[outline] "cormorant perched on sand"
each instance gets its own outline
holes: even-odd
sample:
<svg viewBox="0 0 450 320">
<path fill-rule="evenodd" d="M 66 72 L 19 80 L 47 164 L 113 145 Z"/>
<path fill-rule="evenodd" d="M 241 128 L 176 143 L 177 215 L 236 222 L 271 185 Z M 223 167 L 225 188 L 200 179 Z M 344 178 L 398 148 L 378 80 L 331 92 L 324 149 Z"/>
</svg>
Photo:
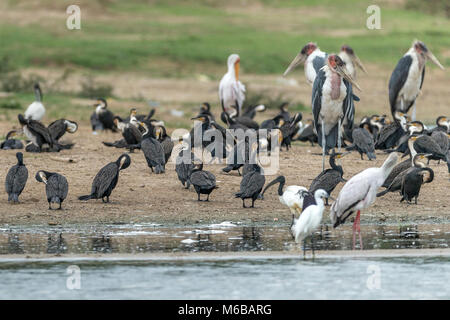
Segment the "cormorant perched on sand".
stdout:
<svg viewBox="0 0 450 320">
<path fill-rule="evenodd" d="M 189 185 L 188 181 L 192 171 L 194 167 L 194 162 L 196 158 L 189 148 L 183 148 L 179 153 L 176 158 L 175 170 L 180 181 L 185 188 L 188 189 L 190 185 Z"/>
<path fill-rule="evenodd" d="M 23 155 L 21 152 L 17 152 L 16 155 L 17 160 L 17 164 L 11 167 L 8 172 L 6 177 L 5 184 L 5 188 L 8 195 L 8 202 L 18 203 L 19 199 L 18 198 L 25 186 L 27 181 L 28 175 L 28 171 L 26 167 L 23 162 Z"/>
<path fill-rule="evenodd" d="M 216 178 L 211 172 L 203 170 L 203 163 L 195 164 L 191 174 L 188 181 L 188 186 L 192 184 L 198 196 L 198 201 L 209 201 L 209 195 L 213 190 L 218 188 L 216 185 Z M 201 200 L 200 197 L 201 194 L 207 194 L 207 200 Z"/>
<path fill-rule="evenodd" d="M 446 153 L 447 150 L 442 150 L 438 143 L 431 137 L 427 135 L 419 135 L 415 140 L 413 144 L 413 146 L 416 152 L 419 153 L 427 154 L 431 154 L 428 158 L 428 163 L 429 161 L 430 160 L 442 160 L 446 161 L 447 160 Z M 406 153 L 410 151 L 408 149 Z"/>
<path fill-rule="evenodd" d="M 379 149 L 383 150 L 386 149 L 390 149 L 396 146 L 399 140 L 406 132 L 406 126 L 408 119 L 408 115 L 398 111 L 394 113 L 395 118 L 394 119 L 395 121 L 389 124 L 384 126 L 380 131 L 375 145 L 375 149 Z"/>
<path fill-rule="evenodd" d="M 287 151 L 291 145 L 291 140 L 295 133 L 299 129 L 295 126 L 301 121 L 303 115 L 299 112 L 294 115 L 295 116 L 289 119 L 289 120 L 284 122 L 283 125 L 280 126 L 279 131 L 280 129 L 282 135 L 282 139 L 280 147 L 280 152 L 282 146 L 285 146 Z"/>
<path fill-rule="evenodd" d="M 141 149 L 143 152 L 148 165 L 150 167 L 151 171 L 157 174 L 165 173 L 165 165 L 166 163 L 164 150 L 160 142 L 156 139 L 150 136 L 149 136 L 141 141 Z M 161 128 L 156 128 L 156 134 L 159 138 Z"/>
<path fill-rule="evenodd" d="M 101 130 L 110 130 L 116 133 L 117 128 L 114 122 L 114 116 L 111 111 L 107 109 L 107 103 L 105 99 L 99 98 L 93 106 L 96 108 L 93 115 L 91 117 L 91 124 L 94 131 Z"/>
<path fill-rule="evenodd" d="M 293 135 L 291 140 L 294 141 L 300 141 L 305 142 L 309 141 L 311 144 L 311 146 L 314 146 L 314 143 L 318 143 L 318 137 L 316 133 L 314 131 L 314 124 L 312 119 L 308 119 L 303 127 L 302 127 Z"/>
<path fill-rule="evenodd" d="M 413 163 L 414 157 L 417 153 L 413 147 L 413 143 L 418 138 L 415 136 L 410 136 L 407 143 L 408 147 L 410 151 L 410 159 L 405 160 L 397 164 L 392 170 L 382 185 L 382 187 L 387 188 L 388 188 L 398 174 L 409 168 L 414 165 Z"/>
<path fill-rule="evenodd" d="M 323 171 L 313 180 L 310 186 L 309 191 L 313 195 L 317 189 L 323 189 L 330 195 L 338 184 L 341 182 L 347 182 L 343 178 L 343 171 L 342 166 L 336 164 L 335 159 L 339 159 L 351 152 L 341 153 L 335 153 L 334 149 L 333 149 L 329 159 L 330 168 Z M 326 205 L 328 205 L 328 199 L 326 199 Z"/>
<path fill-rule="evenodd" d="M 28 107 L 24 114 L 26 120 L 27 119 L 39 121 L 44 117 L 46 111 L 44 106 L 42 103 L 42 99 L 43 95 L 42 94 L 41 89 L 38 83 L 37 82 L 34 86 L 35 96 L 35 101 L 31 104 Z"/>
<path fill-rule="evenodd" d="M 432 182 L 434 178 L 434 172 L 431 168 L 425 167 L 417 168 L 419 167 L 414 167 L 409 169 L 405 175 L 402 180 L 401 190 L 400 192 L 402 196 L 401 202 L 404 200 L 411 202 L 414 197 L 415 200 L 415 204 L 417 204 L 417 200 L 422 184 Z M 427 176 L 426 180 L 424 182 L 424 176 Z"/>
<path fill-rule="evenodd" d="M 434 140 L 439 146 L 444 154 L 446 154 L 446 151 L 449 150 L 449 141 L 450 135 L 443 131 L 437 130 L 436 130 L 432 132 L 431 136 Z"/>
<path fill-rule="evenodd" d="M 57 141 L 67 132 L 72 134 L 76 132 L 78 128 L 78 124 L 74 121 L 72 121 L 64 119 L 60 119 L 53 122 L 49 125 L 48 124 L 48 129 L 52 138 L 56 141 Z"/>
<path fill-rule="evenodd" d="M 435 131 L 442 131 L 448 133 L 450 133 L 450 122 L 446 116 L 439 116 L 436 120 L 436 127 L 429 131 L 430 134 Z"/>
<path fill-rule="evenodd" d="M 166 128 L 163 126 L 157 126 L 155 130 L 155 135 L 158 141 L 160 142 L 164 152 L 165 158 L 165 163 L 166 165 L 171 156 L 174 145 L 174 144 L 171 138 L 167 133 Z"/>
<path fill-rule="evenodd" d="M 131 149 L 129 150 L 132 152 L 134 148 L 139 147 L 137 146 L 142 140 L 142 134 L 138 128 L 134 124 L 130 123 L 126 123 L 121 121 L 120 117 L 116 116 L 114 118 L 114 123 L 116 127 L 120 130 L 124 139 L 127 144 L 127 147 Z M 110 146 L 109 144 L 105 144 L 105 141 L 104 143 L 105 145 Z"/>
<path fill-rule="evenodd" d="M 360 155 L 362 161 L 363 159 L 363 154 L 366 154 L 369 160 L 376 159 L 375 150 L 375 143 L 372 135 L 369 131 L 364 128 L 355 128 L 352 132 L 352 145 L 345 148 L 349 151 L 356 150 Z"/>
<path fill-rule="evenodd" d="M 273 129 L 278 128 L 283 125 L 285 121 L 282 114 L 281 116 L 280 114 L 274 117 L 275 118 L 265 120 L 261 123 L 260 128 L 261 129 L 265 129 L 269 130 Z"/>
<path fill-rule="evenodd" d="M 109 197 L 112 191 L 116 187 L 118 180 L 120 171 L 125 169 L 129 167 L 131 163 L 130 157 L 126 154 L 122 154 L 116 161 L 110 163 L 105 166 L 98 172 L 93 181 L 90 195 L 79 196 L 79 199 L 84 201 L 92 199 L 100 199 L 104 202 L 109 202 Z M 104 199 L 106 196 L 106 201 Z"/>
<path fill-rule="evenodd" d="M 250 148 L 249 136 L 246 137 L 242 140 L 235 144 L 227 161 L 227 166 L 221 170 L 226 173 L 228 173 L 233 170 L 237 170 L 239 175 L 241 175 L 240 168 L 244 166 L 244 164 L 248 163 L 250 159 L 250 155 L 256 152 L 258 145 L 258 141 L 256 141 L 257 138 L 255 134 L 255 140 Z"/>
<path fill-rule="evenodd" d="M 424 159 L 429 156 L 431 155 L 429 154 L 416 154 L 413 159 L 413 166 L 401 172 L 397 175 L 389 186 L 384 190 L 376 195 L 378 197 L 382 196 L 390 192 L 400 191 L 401 189 L 403 179 L 408 173 L 413 171 L 414 169 L 418 169 L 425 168 L 426 166 L 423 162 L 419 161 Z"/>
<path fill-rule="evenodd" d="M 243 208 L 247 208 L 245 205 L 245 199 L 252 199 L 252 203 L 251 208 L 254 208 L 254 203 L 260 194 L 264 186 L 265 182 L 265 176 L 261 174 L 261 167 L 257 164 L 253 164 L 253 170 L 244 175 L 241 181 L 240 186 L 240 191 L 234 194 L 236 198 L 241 198 L 243 202 Z"/>
<path fill-rule="evenodd" d="M 46 186 L 46 192 L 47 200 L 49 204 L 49 210 L 52 210 L 51 203 L 59 204 L 58 210 L 62 210 L 62 204 L 67 196 L 68 192 L 68 184 L 67 179 L 63 176 L 57 173 L 49 172 L 42 170 L 37 172 L 35 177 L 38 182 L 43 182 Z"/>
<path fill-rule="evenodd" d="M 19 149 L 23 149 L 23 143 L 19 140 L 12 138 L 17 134 L 16 130 L 11 130 L 13 131 L 9 131 L 6 136 L 6 140 L 1 143 L 0 148 L 4 150 Z"/>
<path fill-rule="evenodd" d="M 29 145 L 33 144 L 37 152 L 41 152 L 44 145 L 48 145 L 51 150 L 55 146 L 57 151 L 61 150 L 61 146 L 54 141 L 50 134 L 50 132 L 41 122 L 33 120 L 25 119 L 23 115 L 19 113 L 18 119 L 22 127 L 24 133 L 31 141 Z"/>
</svg>

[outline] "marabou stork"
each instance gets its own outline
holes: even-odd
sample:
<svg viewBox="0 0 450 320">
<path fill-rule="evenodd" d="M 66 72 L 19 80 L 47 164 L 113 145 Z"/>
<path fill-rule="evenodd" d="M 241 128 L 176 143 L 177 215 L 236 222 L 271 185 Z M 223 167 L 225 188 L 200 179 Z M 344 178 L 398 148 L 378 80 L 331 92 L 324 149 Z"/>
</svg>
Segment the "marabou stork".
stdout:
<svg viewBox="0 0 450 320">
<path fill-rule="evenodd" d="M 415 40 L 408 51 L 399 61 L 393 72 L 389 81 L 389 100 L 391 108 L 391 112 L 394 117 L 396 110 L 407 114 L 411 107 L 413 107 L 412 120 L 415 120 L 416 116 L 416 107 L 415 103 L 416 99 L 419 94 L 423 84 L 425 72 L 425 65 L 427 60 L 429 59 L 444 71 L 444 68 L 430 50 L 426 46 L 422 41 Z"/>
</svg>

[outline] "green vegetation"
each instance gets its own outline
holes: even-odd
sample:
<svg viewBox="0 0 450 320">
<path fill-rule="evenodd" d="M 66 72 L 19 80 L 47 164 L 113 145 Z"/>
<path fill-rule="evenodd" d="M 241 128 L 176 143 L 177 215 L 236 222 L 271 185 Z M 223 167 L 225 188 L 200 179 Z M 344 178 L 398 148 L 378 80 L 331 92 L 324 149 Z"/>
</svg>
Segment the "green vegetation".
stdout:
<svg viewBox="0 0 450 320">
<path fill-rule="evenodd" d="M 0 36 L 3 44 L 0 48 L 0 57 L 8 57 L 14 67 L 72 66 L 101 71 L 120 70 L 145 72 L 165 76 L 183 76 L 194 71 L 213 75 L 223 71 L 226 58 L 232 51 L 241 54 L 244 72 L 255 73 L 281 73 L 298 50 L 308 41 L 316 41 L 324 51 L 336 52 L 344 42 L 352 46 L 364 62 L 380 63 L 392 66 L 407 49 L 414 38 L 422 39 L 439 58 L 440 51 L 450 46 L 450 22 L 442 15 L 433 16 L 420 9 L 414 11 L 414 6 L 408 1 L 409 10 L 387 2 L 381 4 L 381 20 L 382 30 L 368 30 L 365 25 L 367 17 L 366 9 L 373 1 L 361 1 L 353 0 L 335 1 L 253 0 L 244 5 L 239 1 L 220 2 L 214 1 L 149 1 L 137 0 L 127 1 L 100 0 L 81 2 L 82 20 L 82 30 L 66 30 L 64 14 L 51 14 L 47 16 L 43 12 L 64 12 L 69 1 L 58 2 L 44 1 L 35 15 L 42 15 L 42 23 L 37 23 L 35 18 L 31 22 L 18 25 L 3 18 L 0 23 Z M 11 4 L 11 10 L 22 10 L 29 13 L 38 8 L 19 0 L 18 4 Z M 448 56 L 440 60 L 446 65 L 450 62 Z M 42 6 L 48 7 L 48 11 L 42 11 Z"/>
</svg>

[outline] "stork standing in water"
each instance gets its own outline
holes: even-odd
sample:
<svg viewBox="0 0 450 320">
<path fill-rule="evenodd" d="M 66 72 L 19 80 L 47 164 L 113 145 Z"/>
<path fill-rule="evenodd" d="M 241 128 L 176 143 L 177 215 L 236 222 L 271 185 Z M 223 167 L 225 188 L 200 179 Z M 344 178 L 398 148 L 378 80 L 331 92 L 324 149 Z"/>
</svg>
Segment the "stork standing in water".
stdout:
<svg viewBox="0 0 450 320">
<path fill-rule="evenodd" d="M 415 101 L 421 90 L 423 84 L 425 73 L 425 65 L 428 59 L 429 59 L 444 71 L 444 68 L 430 50 L 426 46 L 422 41 L 415 40 L 412 46 L 404 56 L 400 59 L 391 76 L 389 83 L 389 100 L 393 117 L 395 112 L 399 111 L 407 114 L 409 110 L 413 106 L 412 120 L 415 120 L 416 116 L 416 108 Z"/>
<path fill-rule="evenodd" d="M 237 109 L 237 114 L 241 114 L 241 109 L 245 99 L 245 87 L 239 80 L 240 57 L 236 54 L 233 54 L 228 57 L 227 66 L 228 64 L 228 71 L 222 78 L 219 85 L 219 98 L 222 104 L 225 111 L 230 115 L 234 112 L 233 106 Z"/>
<path fill-rule="evenodd" d="M 340 151 L 341 143 L 342 130 L 341 126 L 345 121 L 348 130 L 352 130 L 354 117 L 354 103 L 353 98 L 352 85 L 356 86 L 360 90 L 360 88 L 347 71 L 345 64 L 339 56 L 332 54 L 327 57 L 326 64 L 320 70 L 314 82 L 312 93 L 312 109 L 314 117 L 314 124 L 318 137 L 318 142 L 323 150 L 322 170 L 324 170 L 325 164 L 325 154 L 331 149 L 337 147 Z"/>
<path fill-rule="evenodd" d="M 321 68 L 325 65 L 326 61 L 327 54 L 318 48 L 317 44 L 311 42 L 306 44 L 293 60 L 288 67 L 282 76 L 286 76 L 289 72 L 302 63 L 304 63 L 304 67 L 306 79 L 308 84 L 312 86 L 315 80 L 317 74 Z"/>
<path fill-rule="evenodd" d="M 391 153 L 380 168 L 369 168 L 352 177 L 344 186 L 341 190 L 336 200 L 332 205 L 330 212 L 330 218 L 334 228 L 345 222 L 345 221 L 353 212 L 357 211 L 357 215 L 354 221 L 353 228 L 353 249 L 355 249 L 356 237 L 356 230 L 359 234 L 360 244 L 361 251 L 363 248 L 362 237 L 360 231 L 360 210 L 367 208 L 375 201 L 378 188 L 381 186 L 396 164 L 399 156 L 395 153 Z"/>
<path fill-rule="evenodd" d="M 351 47 L 347 45 L 343 45 L 339 54 L 339 57 L 346 63 L 346 67 L 353 79 L 356 79 L 356 66 L 358 66 L 363 72 L 367 74 L 367 71 L 358 57 L 354 52 L 354 51 Z"/>
</svg>

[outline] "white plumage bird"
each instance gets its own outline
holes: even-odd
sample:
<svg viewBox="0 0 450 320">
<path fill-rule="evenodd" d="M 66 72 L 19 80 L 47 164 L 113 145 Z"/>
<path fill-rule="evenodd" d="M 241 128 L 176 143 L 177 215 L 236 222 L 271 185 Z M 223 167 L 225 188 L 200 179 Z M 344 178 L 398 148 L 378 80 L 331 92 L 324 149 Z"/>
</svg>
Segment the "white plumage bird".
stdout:
<svg viewBox="0 0 450 320">
<path fill-rule="evenodd" d="M 241 114 L 241 109 L 245 99 L 245 87 L 239 80 L 240 57 L 236 54 L 231 54 L 228 58 L 227 64 L 228 66 L 228 71 L 222 78 L 219 85 L 219 98 L 225 110 L 224 111 L 231 115 L 234 112 L 233 107 L 235 107 L 239 115 Z"/>
<path fill-rule="evenodd" d="M 332 205 L 330 211 L 330 218 L 334 228 L 344 223 L 347 218 L 354 212 L 356 211 L 357 215 L 354 221 L 353 228 L 353 249 L 355 249 L 356 237 L 356 230 L 359 234 L 360 242 L 360 249 L 363 249 L 362 237 L 360 231 L 360 210 L 367 208 L 372 204 L 373 204 L 376 198 L 377 191 L 382 185 L 396 164 L 398 157 L 396 153 L 391 153 L 380 168 L 368 168 L 349 179 L 341 190 L 336 200 Z"/>
<path fill-rule="evenodd" d="M 267 189 L 273 185 L 279 183 L 278 191 L 279 199 L 280 203 L 287 206 L 290 210 L 293 215 L 302 213 L 304 196 L 308 191 L 306 187 L 300 186 L 295 185 L 287 186 L 284 191 L 285 180 L 285 176 L 279 176 L 272 181 L 268 184 L 267 184 L 265 188 L 261 194 L 261 198 L 262 198 Z"/>
<path fill-rule="evenodd" d="M 328 193 L 322 189 L 317 189 L 314 194 L 314 199 L 316 204 L 312 204 L 306 207 L 303 212 L 297 220 L 294 216 L 293 219 L 293 223 L 291 227 L 291 231 L 296 243 L 300 243 L 306 239 L 311 234 L 311 241 L 313 254 L 314 256 L 314 252 L 313 233 L 317 229 L 321 222 L 324 209 L 324 203 L 323 199 L 329 197 Z M 303 249 L 304 256 L 305 254 L 305 246 Z"/>
<path fill-rule="evenodd" d="M 44 116 L 46 111 L 44 106 L 42 102 L 42 93 L 40 87 L 38 83 L 37 82 L 34 86 L 35 96 L 35 101 L 29 105 L 27 109 L 24 114 L 25 118 L 25 119 L 32 120 L 41 121 L 41 120 Z"/>
</svg>

